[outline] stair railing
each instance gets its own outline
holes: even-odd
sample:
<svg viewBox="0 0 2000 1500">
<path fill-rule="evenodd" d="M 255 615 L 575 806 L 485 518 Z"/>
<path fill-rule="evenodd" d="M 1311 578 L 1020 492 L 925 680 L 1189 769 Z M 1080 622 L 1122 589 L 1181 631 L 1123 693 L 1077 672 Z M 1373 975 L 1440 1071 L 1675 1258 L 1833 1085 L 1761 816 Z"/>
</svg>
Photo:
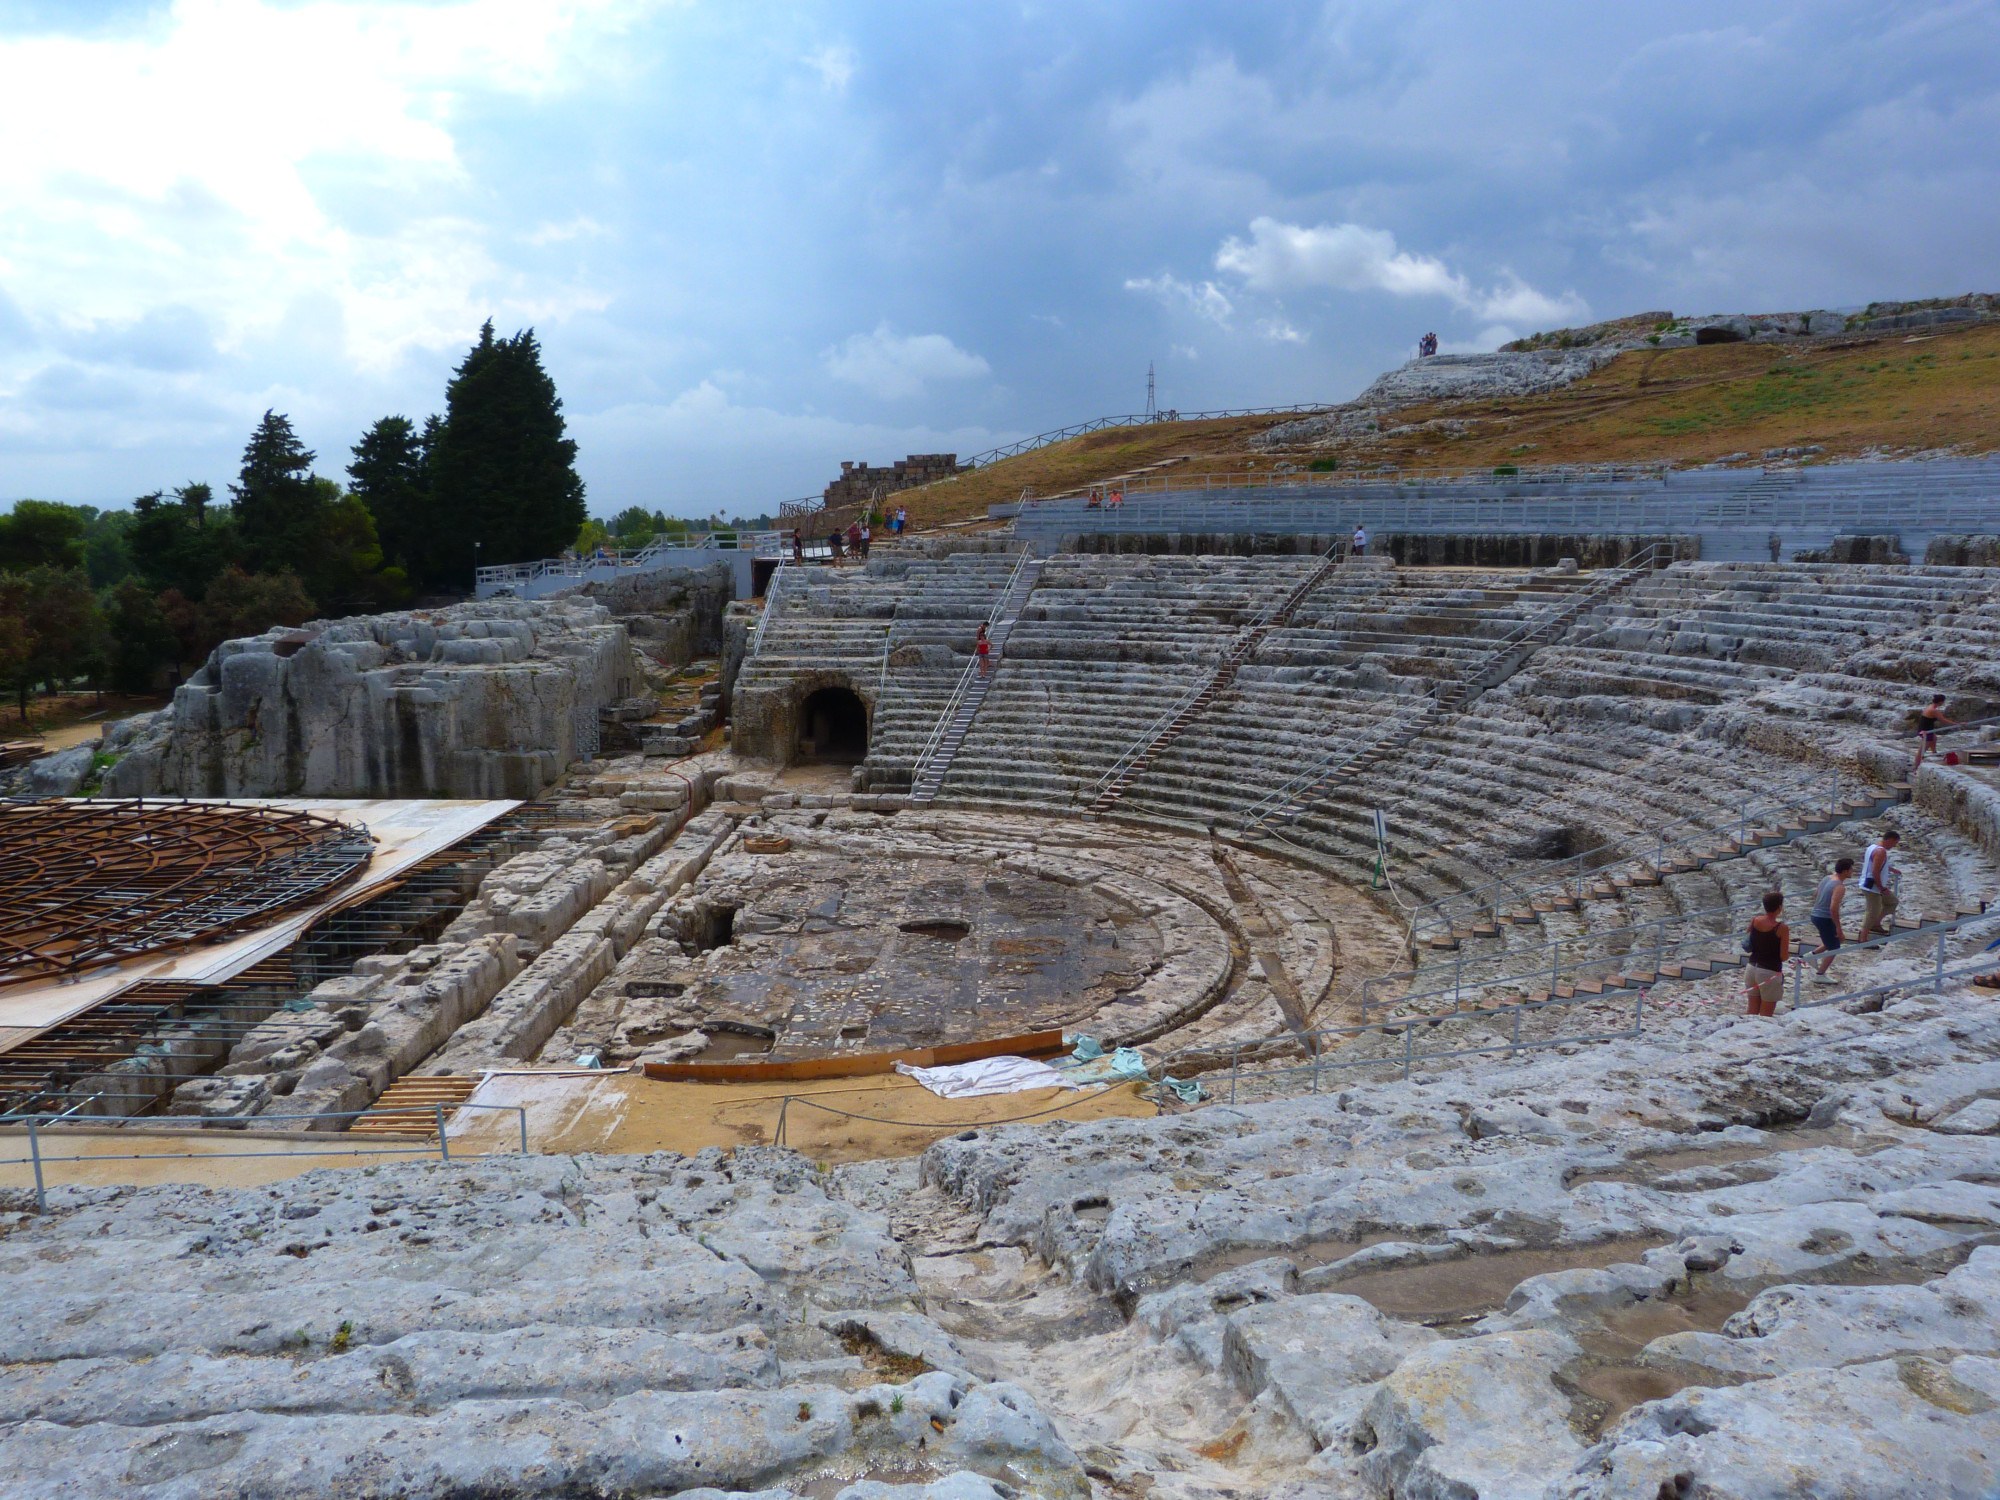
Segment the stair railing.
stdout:
<svg viewBox="0 0 2000 1500">
<path fill-rule="evenodd" d="M 1476 691 L 1492 685 L 1500 664 L 1545 631 L 1564 629 L 1639 577 L 1674 559 L 1674 545 L 1654 542 L 1571 599 L 1529 620 L 1524 620 L 1493 644 L 1478 670 L 1466 678 L 1435 680 L 1418 701 L 1423 705 L 1413 714 L 1398 715 L 1405 720 L 1403 727 L 1364 745 L 1338 748 L 1267 795 L 1249 810 L 1241 831 L 1246 835 L 1256 832 L 1327 779 L 1370 752 L 1405 744 L 1448 707 L 1462 707 Z M 1448 704 L 1456 689 L 1464 689 L 1465 701 Z"/>
<path fill-rule="evenodd" d="M 1269 604 L 1246 624 L 1218 666 L 1179 695 L 1166 710 L 1149 723 L 1096 783 L 1090 794 L 1093 803 L 1127 774 L 1129 768 L 1142 758 L 1182 713 L 1215 684 L 1221 673 L 1241 664 L 1261 641 L 1261 635 L 1275 620 L 1297 608 L 1323 582 L 1328 573 L 1348 560 L 1352 542 L 1344 537 L 1322 557 L 1311 574 L 1280 599 Z"/>
<path fill-rule="evenodd" d="M 1822 805 L 1828 818 L 1838 815 L 1840 776 L 1836 770 L 1805 772 L 1776 791 L 1741 800 L 1726 820 L 1713 826 L 1689 817 L 1655 826 L 1651 851 L 1610 857 L 1593 866 L 1588 861 L 1607 852 L 1601 848 L 1551 860 L 1531 870 L 1439 898 L 1412 913 L 1409 938 L 1414 944 L 1426 941 L 1428 929 L 1442 923 L 1448 932 L 1453 920 L 1496 919 L 1502 898 L 1525 904 L 1541 893 L 1558 890 L 1572 892 L 1581 901 L 1586 878 L 1605 878 L 1607 873 L 1627 867 L 1648 868 L 1661 875 L 1669 857 L 1710 841 L 1734 838 L 1740 853 L 1752 827 L 1768 824 L 1790 812 L 1816 816 Z M 1668 833 L 1679 826 L 1688 830 L 1669 840 Z"/>
<path fill-rule="evenodd" d="M 1377 1000 L 1375 986 L 1421 978 L 1428 971 L 1419 969 L 1375 976 L 1364 981 L 1360 1012 L 1363 1022 L 1375 1011 L 1431 1000 L 1459 1006 L 1465 997 L 1496 987 L 1546 983 L 1551 997 L 1566 975 L 1573 979 L 1585 977 L 1584 970 L 1604 968 L 1606 976 L 1651 967 L 1653 972 L 1686 950 L 1698 948 L 1725 960 L 1721 967 L 1738 967 L 1745 956 L 1735 945 L 1742 935 L 1734 924 L 1761 911 L 1761 896 L 1698 912 L 1680 914 L 1628 927 L 1605 929 L 1505 953 L 1505 960 L 1535 960 L 1517 971 L 1465 981 L 1462 955 L 1452 964 L 1453 982 L 1418 992 Z M 1995 914 L 1984 909 L 1933 922 L 1919 918 L 1917 927 L 1886 933 L 1867 942 L 1845 941 L 1839 951 L 1844 955 L 1876 948 L 1914 936 L 1942 937 L 1963 927 L 1995 920 Z M 1618 953 L 1561 957 L 1564 947 L 1606 940 L 1622 934 L 1642 935 L 1650 930 L 1657 935 L 1652 946 Z M 1706 920 L 1719 921 L 1724 931 L 1700 933 L 1669 941 L 1667 927 Z M 1792 962 L 1802 962 L 1805 955 L 1796 952 Z M 1429 973 L 1447 967 L 1439 963 Z"/>
<path fill-rule="evenodd" d="M 912 774 L 912 790 L 916 789 L 935 758 L 956 716 L 980 674 L 980 661 L 975 652 L 962 672 L 951 695 L 914 763 Z M 1031 557 L 1031 549 L 1023 545 L 993 608 L 985 622 L 990 640 L 993 629 L 1004 618 L 1014 592 Z"/>
<path fill-rule="evenodd" d="M 796 566 L 789 566 L 781 560 L 767 582 L 764 607 L 747 656 L 753 660 L 760 653 L 767 629 L 774 615 L 785 585 L 796 570 Z"/>
</svg>

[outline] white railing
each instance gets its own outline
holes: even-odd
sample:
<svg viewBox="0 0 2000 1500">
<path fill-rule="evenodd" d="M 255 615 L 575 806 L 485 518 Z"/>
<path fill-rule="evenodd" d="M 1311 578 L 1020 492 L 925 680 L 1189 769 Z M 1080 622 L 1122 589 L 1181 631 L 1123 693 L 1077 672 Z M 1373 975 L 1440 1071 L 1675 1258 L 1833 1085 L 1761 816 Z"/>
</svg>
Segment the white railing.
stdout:
<svg viewBox="0 0 2000 1500">
<path fill-rule="evenodd" d="M 912 774 L 912 789 L 916 788 L 936 756 L 960 708 L 970 693 L 973 683 L 980 677 L 981 661 L 975 652 L 962 672 L 952 694 L 915 761 Z M 985 623 L 989 635 L 1005 614 L 1015 589 L 1032 555 L 1030 549 L 1023 547 Z"/>
<path fill-rule="evenodd" d="M 684 551 L 749 551 L 758 557 L 781 556 L 788 533 L 774 531 L 725 531 L 674 537 L 662 536 L 640 549 L 600 549 L 587 555 L 557 557 L 522 563 L 480 566 L 476 571 L 476 583 L 481 586 L 503 586 L 525 584 L 548 578 L 584 578 L 602 570 L 646 570 L 660 565 L 667 555 Z"/>
<path fill-rule="evenodd" d="M 1230 668 L 1239 665 L 1261 640 L 1261 635 L 1277 617 L 1301 604 L 1333 568 L 1347 561 L 1352 541 L 1344 537 L 1320 559 L 1313 572 L 1285 595 L 1269 604 L 1244 627 L 1219 665 L 1184 691 L 1166 710 L 1148 724 L 1092 788 L 1093 801 L 1116 784 L 1184 712 Z"/>
<path fill-rule="evenodd" d="M 1534 638 L 1547 632 L 1564 630 L 1637 578 L 1673 559 L 1672 545 L 1655 543 L 1645 548 L 1571 599 L 1521 623 L 1493 643 L 1477 671 L 1467 678 L 1437 679 L 1419 699 L 1413 714 L 1398 714 L 1405 727 L 1360 745 L 1337 749 L 1266 795 L 1249 810 L 1242 828 L 1246 835 L 1257 830 L 1355 760 L 1394 741 L 1407 741 L 1462 692 L 1455 706 L 1461 706 L 1516 665 L 1511 659 L 1534 644 Z"/>
<path fill-rule="evenodd" d="M 782 592 L 796 570 L 796 566 L 781 561 L 766 584 L 764 608 L 760 614 L 758 626 L 754 634 L 746 660 L 754 660 L 761 651 L 766 632 L 777 611 Z"/>
<path fill-rule="evenodd" d="M 1735 839 L 1737 852 L 1743 852 L 1750 833 L 1785 815 L 1818 816 L 1813 810 L 1825 806 L 1827 818 L 1837 817 L 1840 777 L 1837 771 L 1804 773 L 1778 790 L 1742 800 L 1724 824 L 1714 827 L 1693 817 L 1674 820 L 1649 830 L 1652 850 L 1624 855 L 1603 848 L 1547 861 L 1514 877 L 1505 877 L 1434 900 L 1411 914 L 1410 941 L 1422 943 L 1431 928 L 1441 925 L 1448 931 L 1455 919 L 1471 920 L 1495 914 L 1503 898 L 1522 904 L 1550 891 L 1574 889 L 1580 901 L 1585 880 L 1602 880 L 1621 868 L 1647 868 L 1662 874 L 1670 856 L 1679 856 L 1712 842 Z"/>
</svg>

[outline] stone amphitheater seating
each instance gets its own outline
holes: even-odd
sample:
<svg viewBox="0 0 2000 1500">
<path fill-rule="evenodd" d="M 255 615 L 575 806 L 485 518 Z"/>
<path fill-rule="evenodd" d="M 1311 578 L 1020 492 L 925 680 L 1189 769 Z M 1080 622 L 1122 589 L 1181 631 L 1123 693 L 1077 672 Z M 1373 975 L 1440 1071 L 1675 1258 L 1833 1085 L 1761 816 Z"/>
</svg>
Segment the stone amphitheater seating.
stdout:
<svg viewBox="0 0 2000 1500">
<path fill-rule="evenodd" d="M 1964 691 L 2000 693 L 2000 569 L 1684 562 L 1640 579 L 1536 654 L 1511 678 L 1330 794 L 1289 809 L 1265 845 L 1365 879 L 1375 860 L 1374 811 L 1384 811 L 1399 899 L 1413 906 L 1536 869 L 1549 857 L 1602 847 L 1608 857 L 1652 849 L 1661 825 L 1734 829 L 1744 807 L 1800 781 L 1816 752 L 1835 757 L 1901 733 L 1916 683 L 1949 677 Z M 1116 817 L 1233 832 L 1251 804 L 1333 750 L 1373 742 L 1421 707 L 1431 687 L 1476 673 L 1498 641 L 1587 587 L 1591 575 L 1525 570 L 1405 569 L 1367 558 L 1335 570 L 1256 651 L 1209 714 L 1163 747 L 1126 789 Z M 945 780 L 940 800 L 1079 814 L 1102 777 L 1188 691 L 1206 681 L 1249 623 L 1314 569 L 1316 558 L 1056 554 L 1027 603 L 985 703 Z M 865 782 L 894 789 L 930 733 L 1011 565 L 1004 555 L 878 562 L 812 583 L 774 622 L 746 683 L 839 662 L 880 687 Z M 1803 901 L 1835 854 L 1859 851 L 1844 824 L 1541 912 L 1421 961 L 1490 977 L 1556 938 L 1575 956 L 1631 950 L 1643 928 L 1668 941 L 1734 927 L 1731 912 L 1776 887 Z M 1964 837 L 1934 819 L 1907 865 L 1906 909 L 1948 915 L 1992 895 Z"/>
</svg>

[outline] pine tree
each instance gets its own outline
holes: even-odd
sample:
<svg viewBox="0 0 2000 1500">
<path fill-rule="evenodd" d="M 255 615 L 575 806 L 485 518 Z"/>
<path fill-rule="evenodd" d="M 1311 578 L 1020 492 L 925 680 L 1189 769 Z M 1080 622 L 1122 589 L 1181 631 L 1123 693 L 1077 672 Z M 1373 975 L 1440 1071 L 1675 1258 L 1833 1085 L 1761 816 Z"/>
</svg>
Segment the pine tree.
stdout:
<svg viewBox="0 0 2000 1500">
<path fill-rule="evenodd" d="M 276 572 L 286 568 L 304 575 L 314 566 L 323 530 L 321 511 L 325 500 L 311 473 L 315 455 L 302 447 L 287 416 L 267 410 L 245 449 L 239 482 L 231 487 L 236 525 L 254 571 Z"/>
<path fill-rule="evenodd" d="M 436 532 L 452 549 L 448 558 L 440 559 L 436 577 L 464 585 L 471 581 L 475 540 L 484 562 L 522 562 L 553 555 L 573 539 L 586 518 L 583 483 L 575 471 L 576 443 L 566 438 L 561 402 L 543 366 L 532 328 L 507 339 L 496 339 L 490 318 L 447 388 L 445 417 L 428 447 Z"/>
<path fill-rule="evenodd" d="M 420 583 L 427 575 L 427 564 L 438 551 L 425 460 L 425 442 L 409 419 L 400 415 L 380 418 L 353 448 L 353 461 L 348 467 L 350 494 L 364 505 L 373 519 L 384 557 Z"/>
</svg>

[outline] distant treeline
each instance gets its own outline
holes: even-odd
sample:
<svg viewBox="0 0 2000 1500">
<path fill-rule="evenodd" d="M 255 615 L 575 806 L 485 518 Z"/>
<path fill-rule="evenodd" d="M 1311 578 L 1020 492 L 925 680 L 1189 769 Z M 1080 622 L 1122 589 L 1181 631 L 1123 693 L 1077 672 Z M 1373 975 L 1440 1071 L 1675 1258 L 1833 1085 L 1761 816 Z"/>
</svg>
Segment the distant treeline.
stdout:
<svg viewBox="0 0 2000 1500">
<path fill-rule="evenodd" d="M 353 447 L 346 487 L 319 474 L 285 414 L 267 410 L 251 436 L 226 505 L 199 481 L 139 496 L 128 511 L 23 500 L 0 520 L 0 680 L 14 693 L 24 720 L 30 691 L 83 680 L 139 694 L 176 680 L 225 639 L 318 617 L 393 607 L 424 593 L 468 591 L 477 561 L 508 562 L 548 556 L 581 541 L 586 521 L 583 485 L 575 470 L 576 444 L 566 437 L 561 404 L 531 329 L 500 340 L 489 321 L 446 387 L 444 413 L 417 425 L 400 414 L 376 421 Z"/>
</svg>

